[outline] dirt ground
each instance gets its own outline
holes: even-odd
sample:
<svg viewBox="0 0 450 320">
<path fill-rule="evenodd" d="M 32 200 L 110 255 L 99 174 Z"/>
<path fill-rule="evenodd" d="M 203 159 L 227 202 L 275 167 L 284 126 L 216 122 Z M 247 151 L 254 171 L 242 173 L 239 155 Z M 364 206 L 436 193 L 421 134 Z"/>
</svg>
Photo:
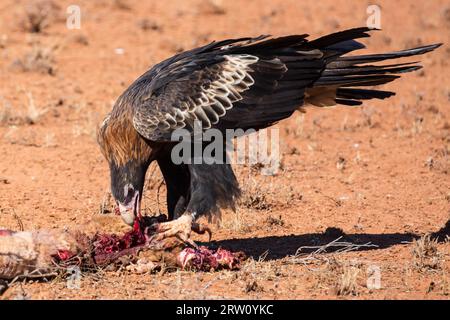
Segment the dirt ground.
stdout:
<svg viewBox="0 0 450 320">
<path fill-rule="evenodd" d="M 13 299 L 202 299 L 206 298 L 301 299 L 448 299 L 450 291 L 449 264 L 450 247 L 444 236 L 449 235 L 450 201 L 450 47 L 450 4 L 447 0 L 403 1 L 377 1 L 381 8 L 381 31 L 364 41 L 371 52 L 390 51 L 423 44 L 448 42 L 437 51 L 419 58 L 425 68 L 383 87 L 398 93 L 387 101 L 369 101 L 361 108 L 310 109 L 278 124 L 281 140 L 282 166 L 277 176 L 266 176 L 246 167 L 235 168 L 245 195 L 236 213 L 224 212 L 221 222 L 212 224 L 214 245 L 244 251 L 251 257 L 240 270 L 208 273 L 178 272 L 139 275 L 121 271 L 102 271 L 82 275 L 79 289 L 69 288 L 65 279 L 36 282 L 17 282 L 0 298 Z M 20 220 L 25 229 L 92 227 L 102 230 L 125 228 L 113 213 L 109 198 L 109 171 L 95 140 L 96 130 L 115 100 L 132 81 L 154 64 L 179 51 L 225 38 L 266 34 L 280 35 L 308 33 L 312 38 L 338 30 L 365 25 L 368 16 L 366 10 L 371 1 L 226 0 L 220 1 L 184 0 L 149 1 L 111 0 L 44 1 L 49 16 L 40 24 L 30 4 L 38 1 L 0 0 L 0 226 L 17 230 Z M 153 166 L 149 171 L 143 206 L 146 215 L 165 210 L 165 191 L 158 170 Z M 68 29 L 66 25 L 67 7 L 75 2 L 81 9 L 81 29 Z M 298 247 L 322 246 L 337 239 L 345 244 L 336 252 L 308 254 L 318 248 L 304 248 L 296 255 Z M 419 237 L 439 231 L 439 241 L 435 242 Z M 360 250 L 347 252 L 351 243 Z"/>
</svg>

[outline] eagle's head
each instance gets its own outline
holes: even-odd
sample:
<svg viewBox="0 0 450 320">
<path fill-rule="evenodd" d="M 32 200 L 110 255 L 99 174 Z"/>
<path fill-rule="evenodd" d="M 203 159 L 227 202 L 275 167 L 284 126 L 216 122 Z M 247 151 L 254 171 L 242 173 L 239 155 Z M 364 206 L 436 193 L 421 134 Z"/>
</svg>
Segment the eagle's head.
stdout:
<svg viewBox="0 0 450 320">
<path fill-rule="evenodd" d="M 134 128 L 132 122 L 123 114 L 116 114 L 112 113 L 105 118 L 99 130 L 97 138 L 99 144 L 102 152 L 109 164 L 111 180 L 111 191 L 117 205 L 117 209 L 125 223 L 132 225 L 140 212 L 140 204 L 142 196 L 146 172 L 151 161 L 152 149 L 143 137 L 139 135 Z"/>
<path fill-rule="evenodd" d="M 117 209 L 125 223 L 132 225 L 140 212 L 140 203 L 144 186 L 145 174 L 147 167 L 146 163 L 141 163 L 135 160 L 132 160 L 122 165 L 118 165 L 114 160 L 109 163 L 111 180 L 111 191 L 117 205 Z"/>
</svg>

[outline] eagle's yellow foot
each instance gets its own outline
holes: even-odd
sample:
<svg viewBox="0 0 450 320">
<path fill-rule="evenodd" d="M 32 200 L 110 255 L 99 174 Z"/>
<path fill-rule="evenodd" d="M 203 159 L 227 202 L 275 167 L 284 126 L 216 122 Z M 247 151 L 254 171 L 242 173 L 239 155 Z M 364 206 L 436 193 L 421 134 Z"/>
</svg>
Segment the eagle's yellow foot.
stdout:
<svg viewBox="0 0 450 320">
<path fill-rule="evenodd" d="M 156 240 L 162 240 L 166 238 L 175 236 L 184 242 L 196 248 L 198 247 L 192 239 L 190 239 L 191 232 L 193 231 L 200 234 L 204 234 L 206 231 L 209 235 L 209 240 L 211 237 L 211 231 L 208 227 L 199 224 L 193 221 L 192 215 L 187 213 L 172 221 L 160 223 L 157 227 L 157 231 L 158 233 L 155 237 Z"/>
</svg>

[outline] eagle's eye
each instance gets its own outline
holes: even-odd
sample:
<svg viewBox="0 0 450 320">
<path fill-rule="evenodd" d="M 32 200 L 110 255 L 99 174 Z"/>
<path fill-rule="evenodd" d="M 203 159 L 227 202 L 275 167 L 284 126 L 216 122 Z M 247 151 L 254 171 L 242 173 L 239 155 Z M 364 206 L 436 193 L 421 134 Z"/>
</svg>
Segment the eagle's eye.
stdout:
<svg viewBox="0 0 450 320">
<path fill-rule="evenodd" d="M 134 198 L 135 194 L 135 190 L 133 186 L 134 185 L 128 184 L 127 183 L 124 187 L 124 195 L 123 199 L 124 199 L 123 203 L 125 204 L 129 204 Z"/>
</svg>

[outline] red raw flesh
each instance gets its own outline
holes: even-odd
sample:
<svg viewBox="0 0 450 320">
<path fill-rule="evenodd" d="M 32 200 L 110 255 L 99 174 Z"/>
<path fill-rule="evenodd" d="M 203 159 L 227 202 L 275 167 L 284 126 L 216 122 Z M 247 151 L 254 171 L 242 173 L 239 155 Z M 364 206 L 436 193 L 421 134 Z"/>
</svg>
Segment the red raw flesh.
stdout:
<svg viewBox="0 0 450 320">
<path fill-rule="evenodd" d="M 138 217 L 135 222 L 133 229 L 122 236 L 114 234 L 97 234 L 90 240 L 91 246 L 91 256 L 95 265 L 104 265 L 112 263 L 122 256 L 137 254 L 139 250 L 144 249 L 149 246 L 152 240 L 151 236 L 155 234 L 155 229 L 151 226 L 156 222 L 161 222 L 161 218 L 151 218 L 150 221 L 146 221 L 142 218 Z M 212 250 L 204 246 L 202 246 L 197 249 L 187 247 L 177 254 L 177 265 L 183 269 L 190 269 L 198 271 L 208 271 L 224 269 L 234 270 L 240 268 L 240 262 L 245 259 L 245 255 L 241 252 L 236 253 L 220 248 L 216 250 Z M 66 250 L 59 250 L 57 254 L 52 257 L 58 262 L 67 262 L 76 255 Z"/>
<path fill-rule="evenodd" d="M 246 257 L 241 251 L 236 253 L 220 248 L 215 250 L 202 246 L 197 248 L 185 247 L 181 241 L 174 239 L 157 240 L 154 236 L 157 232 L 157 224 L 163 221 L 161 217 L 157 218 L 139 217 L 134 225 L 133 229 L 122 236 L 114 234 L 97 234 L 91 237 L 81 233 L 72 234 L 67 238 L 70 243 L 78 249 L 60 249 L 49 257 L 57 264 L 63 267 L 76 265 L 88 269 L 98 266 L 105 266 L 111 263 L 117 262 L 121 256 L 137 256 L 141 250 L 146 250 L 157 260 L 153 262 L 157 265 L 164 260 L 170 268 L 177 266 L 185 270 L 202 271 L 208 272 L 222 269 L 235 270 L 240 268 L 240 264 Z M 0 237 L 14 236 L 15 231 L 0 229 Z M 154 256 L 152 250 L 156 250 Z M 39 250 L 39 245 L 35 250 Z"/>
<path fill-rule="evenodd" d="M 185 248 L 178 256 L 178 263 L 181 268 L 186 269 L 192 269 L 200 271 L 207 271 L 223 269 L 235 270 L 240 268 L 240 263 L 246 256 L 241 252 L 234 253 L 230 251 L 220 248 L 216 250 L 211 250 L 204 246 L 202 246 L 197 249 L 191 248 Z"/>
<path fill-rule="evenodd" d="M 114 234 L 109 235 L 107 234 L 99 234 L 94 237 L 93 242 L 93 249 L 94 261 L 98 264 L 102 264 L 111 262 L 121 256 L 126 255 L 133 254 L 145 245 L 148 237 L 145 233 L 145 229 L 140 219 L 137 219 L 132 230 L 120 237 Z"/>
<path fill-rule="evenodd" d="M 0 229 L 0 236 L 10 236 L 14 234 L 14 232 L 10 230 L 4 229 Z"/>
<path fill-rule="evenodd" d="M 76 255 L 68 250 L 58 250 L 56 257 L 53 258 L 58 258 L 59 261 L 66 261 L 75 256 Z"/>
</svg>

